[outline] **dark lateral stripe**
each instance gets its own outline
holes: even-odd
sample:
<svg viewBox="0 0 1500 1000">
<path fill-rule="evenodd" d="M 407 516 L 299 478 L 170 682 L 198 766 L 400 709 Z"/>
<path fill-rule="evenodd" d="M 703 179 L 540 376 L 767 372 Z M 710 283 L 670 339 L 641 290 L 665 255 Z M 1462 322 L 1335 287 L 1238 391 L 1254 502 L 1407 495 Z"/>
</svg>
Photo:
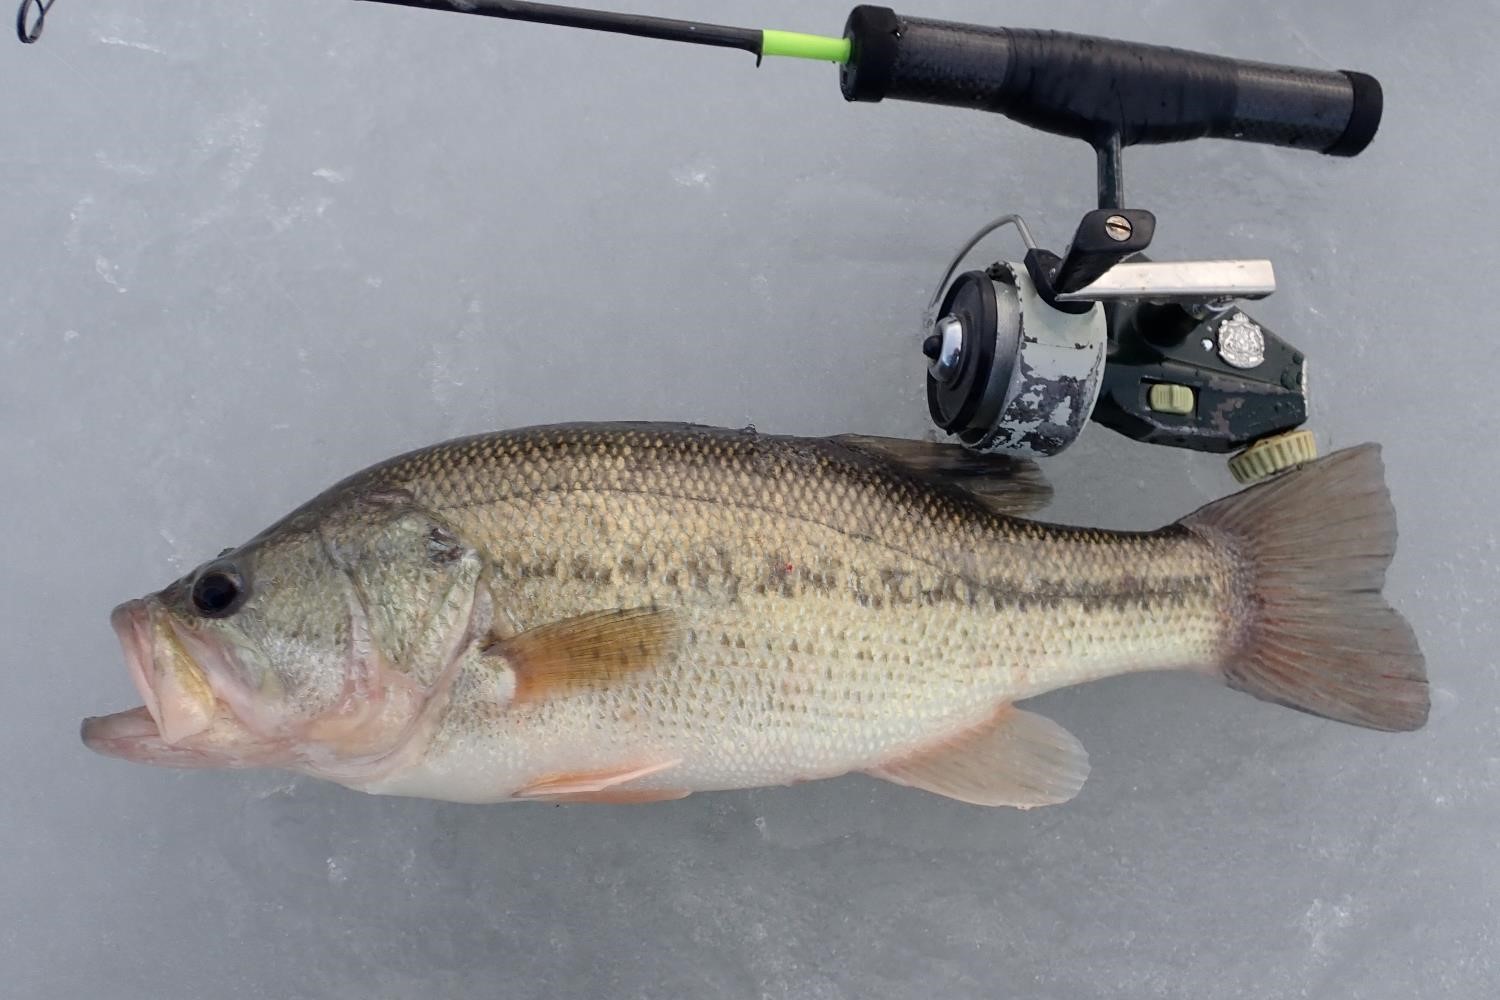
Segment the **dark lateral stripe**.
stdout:
<svg viewBox="0 0 1500 1000">
<path fill-rule="evenodd" d="M 736 603 L 744 591 L 757 596 L 777 595 L 791 600 L 803 595 L 831 596 L 843 594 L 860 606 L 874 609 L 960 605 L 974 610 L 1042 612 L 1079 605 L 1086 611 L 1179 607 L 1213 594 L 1215 580 L 1208 573 L 1083 582 L 1049 579 L 1025 586 L 1002 583 L 978 584 L 957 576 L 944 576 L 936 587 L 914 588 L 906 570 L 855 573 L 852 579 L 842 566 L 801 567 L 773 559 L 749 582 L 734 572 L 730 554 L 720 546 L 711 553 L 693 555 L 670 567 L 659 566 L 653 561 L 628 557 L 612 567 L 580 553 L 564 558 L 496 563 L 496 577 L 509 580 L 565 579 L 592 585 L 627 584 L 645 587 L 655 583 L 689 592 L 721 594 Z"/>
</svg>

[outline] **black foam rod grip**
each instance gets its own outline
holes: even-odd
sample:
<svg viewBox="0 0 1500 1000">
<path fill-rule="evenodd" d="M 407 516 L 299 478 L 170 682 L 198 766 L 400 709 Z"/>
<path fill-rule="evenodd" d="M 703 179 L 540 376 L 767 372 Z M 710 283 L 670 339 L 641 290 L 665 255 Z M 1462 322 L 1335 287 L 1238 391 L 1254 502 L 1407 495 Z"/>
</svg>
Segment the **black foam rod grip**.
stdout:
<svg viewBox="0 0 1500 1000">
<path fill-rule="evenodd" d="M 905 17 L 883 7 L 860 6 L 851 13 L 846 32 L 853 43 L 852 57 L 840 75 L 844 94 L 851 101 L 907 100 L 992 111 L 1042 130 L 1101 144 L 1118 135 L 1123 145 L 1164 143 L 1212 137 L 1304 149 L 1350 157 L 1363 151 L 1378 132 L 1383 106 L 1380 84 L 1363 73 L 1278 66 L 1177 49 L 1059 32 L 989 27 Z"/>
</svg>

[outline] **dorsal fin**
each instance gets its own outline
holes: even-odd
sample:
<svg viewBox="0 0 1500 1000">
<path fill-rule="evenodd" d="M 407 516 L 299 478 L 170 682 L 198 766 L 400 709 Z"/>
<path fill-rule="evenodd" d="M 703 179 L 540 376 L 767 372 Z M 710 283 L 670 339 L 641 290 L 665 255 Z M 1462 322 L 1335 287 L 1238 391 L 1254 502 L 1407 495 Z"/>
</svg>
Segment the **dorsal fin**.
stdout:
<svg viewBox="0 0 1500 1000">
<path fill-rule="evenodd" d="M 1013 516 L 1032 514 L 1046 507 L 1052 499 L 1052 491 L 1038 466 L 1027 460 L 1010 456 L 980 454 L 958 445 L 857 435 L 843 435 L 832 439 L 837 444 L 902 469 L 917 477 L 958 487 L 974 495 L 997 513 Z"/>
</svg>

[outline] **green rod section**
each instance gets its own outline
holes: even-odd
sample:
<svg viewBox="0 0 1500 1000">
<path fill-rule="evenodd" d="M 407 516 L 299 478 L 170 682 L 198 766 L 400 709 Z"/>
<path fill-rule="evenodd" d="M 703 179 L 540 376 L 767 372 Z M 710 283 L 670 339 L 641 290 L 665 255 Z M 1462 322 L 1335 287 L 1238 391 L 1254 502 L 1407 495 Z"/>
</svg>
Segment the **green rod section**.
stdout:
<svg viewBox="0 0 1500 1000">
<path fill-rule="evenodd" d="M 804 59 L 842 64 L 847 64 L 851 58 L 852 44 L 851 39 L 772 30 L 764 30 L 762 44 L 762 55 Z"/>
<path fill-rule="evenodd" d="M 849 39 L 792 32 L 752 29 L 631 14 L 602 11 L 521 0 L 372 0 L 379 3 L 610 32 L 701 45 L 739 49 L 753 53 L 759 58 L 774 56 L 847 64 L 852 57 L 852 44 Z"/>
</svg>

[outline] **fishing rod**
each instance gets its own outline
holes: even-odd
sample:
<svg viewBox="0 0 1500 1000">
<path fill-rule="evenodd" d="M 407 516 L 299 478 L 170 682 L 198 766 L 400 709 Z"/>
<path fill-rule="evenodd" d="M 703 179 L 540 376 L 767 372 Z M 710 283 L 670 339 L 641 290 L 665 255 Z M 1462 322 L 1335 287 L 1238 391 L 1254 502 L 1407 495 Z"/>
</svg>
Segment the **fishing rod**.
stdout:
<svg viewBox="0 0 1500 1000">
<path fill-rule="evenodd" d="M 1062 254 L 1040 247 L 1022 218 L 1007 214 L 984 227 L 954 257 L 927 309 L 919 341 L 926 360 L 929 410 L 936 425 L 974 450 L 1054 455 L 1071 446 L 1090 419 L 1139 441 L 1237 456 L 1230 468 L 1245 482 L 1313 457 L 1313 438 L 1301 429 L 1308 417 L 1305 355 L 1246 313 L 1238 303 L 1265 299 L 1277 290 L 1270 260 L 1153 261 L 1145 253 L 1155 238 L 1157 219 L 1150 211 L 1125 206 L 1124 149 L 1214 137 L 1349 158 L 1364 152 L 1379 131 L 1383 110 L 1382 86 L 1367 73 L 1276 65 L 1148 44 L 1046 30 L 997 27 L 910 17 L 881 6 L 857 5 L 838 36 L 749 28 L 512 0 L 358 0 L 743 51 L 757 59 L 796 58 L 835 64 L 844 98 L 851 102 L 907 101 L 986 111 L 1046 132 L 1085 141 L 1095 152 L 1097 209 L 1086 214 Z M 959 273 L 978 242 L 1007 225 L 1016 228 L 1025 251 L 1023 258 Z M 55 0 L 21 0 L 16 30 L 23 43 L 38 40 Z"/>
</svg>

